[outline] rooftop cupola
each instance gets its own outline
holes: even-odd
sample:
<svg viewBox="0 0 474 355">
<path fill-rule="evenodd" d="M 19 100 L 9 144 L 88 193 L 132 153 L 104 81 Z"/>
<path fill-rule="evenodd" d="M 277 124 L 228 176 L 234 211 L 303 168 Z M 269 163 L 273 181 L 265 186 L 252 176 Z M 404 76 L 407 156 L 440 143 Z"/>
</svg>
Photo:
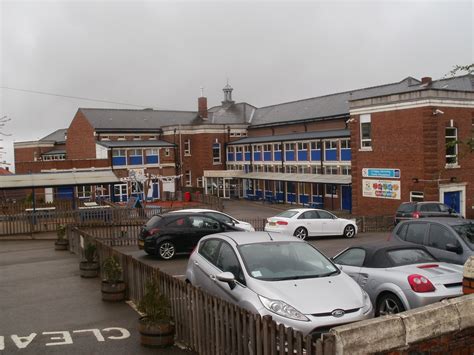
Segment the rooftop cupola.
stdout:
<svg viewBox="0 0 474 355">
<path fill-rule="evenodd" d="M 224 93 L 224 101 L 222 101 L 223 106 L 229 106 L 235 103 L 234 102 L 232 99 L 232 94 L 233 88 L 229 85 L 228 81 L 226 85 L 223 89 Z"/>
</svg>

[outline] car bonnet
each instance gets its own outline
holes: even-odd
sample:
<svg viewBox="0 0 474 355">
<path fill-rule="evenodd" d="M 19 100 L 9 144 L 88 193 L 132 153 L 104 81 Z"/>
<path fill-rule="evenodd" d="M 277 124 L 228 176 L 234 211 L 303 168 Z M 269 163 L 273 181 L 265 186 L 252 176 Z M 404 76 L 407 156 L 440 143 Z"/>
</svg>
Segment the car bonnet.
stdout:
<svg viewBox="0 0 474 355">
<path fill-rule="evenodd" d="M 316 278 L 311 278 L 295 280 L 269 281 L 265 281 L 252 278 L 248 285 L 256 293 L 270 299 L 283 301 L 305 314 L 310 314 L 331 312 L 336 309 L 350 309 L 361 308 L 363 304 L 362 290 L 350 277 L 343 273 L 338 275 Z"/>
</svg>

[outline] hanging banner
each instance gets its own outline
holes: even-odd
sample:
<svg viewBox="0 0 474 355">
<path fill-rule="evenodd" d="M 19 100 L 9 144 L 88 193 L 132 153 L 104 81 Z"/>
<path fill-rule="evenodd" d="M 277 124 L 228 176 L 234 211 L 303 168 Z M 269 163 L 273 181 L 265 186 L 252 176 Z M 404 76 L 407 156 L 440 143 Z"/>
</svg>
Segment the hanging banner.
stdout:
<svg viewBox="0 0 474 355">
<path fill-rule="evenodd" d="M 401 185 L 399 181 L 387 180 L 363 179 L 362 184 L 363 196 L 366 197 L 376 198 L 395 199 L 400 199 L 401 193 Z"/>
<path fill-rule="evenodd" d="M 363 177 L 382 178 L 392 178 L 396 179 L 400 178 L 400 169 L 375 168 L 363 168 L 362 171 L 362 175 Z"/>
</svg>

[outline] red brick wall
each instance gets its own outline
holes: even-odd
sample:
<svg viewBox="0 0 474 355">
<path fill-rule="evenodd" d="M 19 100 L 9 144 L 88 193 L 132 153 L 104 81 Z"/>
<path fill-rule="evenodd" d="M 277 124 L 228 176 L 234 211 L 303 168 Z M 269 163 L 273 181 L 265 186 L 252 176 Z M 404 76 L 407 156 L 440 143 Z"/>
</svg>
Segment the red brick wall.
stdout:
<svg viewBox="0 0 474 355">
<path fill-rule="evenodd" d="M 15 147 L 14 152 L 15 162 L 31 162 L 40 159 L 41 155 L 46 153 L 52 150 L 65 150 L 65 144 L 59 144 L 49 147 Z"/>
<path fill-rule="evenodd" d="M 96 149 L 95 145 L 96 139 L 94 135 L 94 129 L 85 117 L 80 110 L 76 114 L 69 127 L 67 133 L 67 142 L 66 140 L 67 155 L 68 159 L 92 159 L 96 157 Z"/>
<path fill-rule="evenodd" d="M 471 121 L 473 113 L 473 109 L 449 108 L 442 108 L 445 114 L 441 116 L 433 116 L 433 107 L 418 108 L 374 113 L 371 114 L 372 142 L 372 151 L 360 151 L 360 130 L 359 115 L 353 116 L 356 120 L 351 124 L 353 206 L 353 213 L 359 215 L 389 215 L 394 213 L 401 202 L 410 200 L 410 191 L 423 191 L 425 200 L 439 200 L 438 181 L 414 183 L 412 179 L 427 180 L 448 179 L 455 176 L 458 182 L 467 183 L 466 190 L 466 211 L 468 216 L 472 216 L 473 212 L 471 207 L 474 203 L 474 160 L 471 152 L 460 158 L 460 169 L 445 169 L 445 127 L 452 118 L 461 138 L 467 138 L 471 133 Z M 389 168 L 400 169 L 401 175 L 401 200 L 362 197 L 362 168 Z M 439 183 L 448 183 L 447 180 Z"/>
<path fill-rule="evenodd" d="M 39 173 L 43 170 L 56 169 L 61 170 L 77 168 L 77 169 L 100 168 L 111 167 L 110 160 L 106 159 L 85 159 L 83 160 L 75 160 L 53 161 L 22 162 L 16 163 L 15 166 L 15 170 L 17 174 L 34 173 Z"/>
</svg>

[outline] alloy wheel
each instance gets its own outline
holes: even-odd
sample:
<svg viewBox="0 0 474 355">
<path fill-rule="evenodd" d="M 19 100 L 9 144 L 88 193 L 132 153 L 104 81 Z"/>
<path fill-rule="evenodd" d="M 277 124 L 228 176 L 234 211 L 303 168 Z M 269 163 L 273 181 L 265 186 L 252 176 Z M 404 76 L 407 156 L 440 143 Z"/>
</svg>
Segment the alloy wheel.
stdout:
<svg viewBox="0 0 474 355">
<path fill-rule="evenodd" d="M 162 259 L 168 260 L 172 258 L 175 254 L 175 248 L 173 243 L 169 242 L 164 242 L 159 245 L 159 254 Z"/>
<path fill-rule="evenodd" d="M 305 240 L 308 235 L 308 234 L 307 230 L 303 227 L 299 227 L 295 230 L 294 235 L 296 237 Z"/>
</svg>

